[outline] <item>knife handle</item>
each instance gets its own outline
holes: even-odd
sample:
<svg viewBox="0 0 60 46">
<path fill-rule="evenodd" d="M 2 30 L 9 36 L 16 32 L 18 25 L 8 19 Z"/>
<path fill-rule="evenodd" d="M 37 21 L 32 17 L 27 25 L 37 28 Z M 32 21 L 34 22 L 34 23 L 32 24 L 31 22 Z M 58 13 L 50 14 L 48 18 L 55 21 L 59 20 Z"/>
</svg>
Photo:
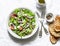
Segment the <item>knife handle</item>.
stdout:
<svg viewBox="0 0 60 46">
<path fill-rule="evenodd" d="M 44 26 L 43 24 L 43 27 L 46 35 L 47 34 L 48 36 L 48 31 L 47 30 Z"/>
<path fill-rule="evenodd" d="M 41 39 L 42 35 L 42 21 L 41 24 L 41 29 L 39 29 L 39 36 Z"/>
</svg>

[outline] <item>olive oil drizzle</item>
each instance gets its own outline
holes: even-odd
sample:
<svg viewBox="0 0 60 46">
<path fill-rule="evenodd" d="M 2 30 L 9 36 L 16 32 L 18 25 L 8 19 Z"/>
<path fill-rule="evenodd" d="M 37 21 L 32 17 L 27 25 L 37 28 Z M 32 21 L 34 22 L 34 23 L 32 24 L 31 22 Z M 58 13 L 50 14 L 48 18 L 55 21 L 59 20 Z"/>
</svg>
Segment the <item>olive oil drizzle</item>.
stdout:
<svg viewBox="0 0 60 46">
<path fill-rule="evenodd" d="M 45 0 L 38 0 L 40 4 L 41 3 L 45 3 Z"/>
</svg>

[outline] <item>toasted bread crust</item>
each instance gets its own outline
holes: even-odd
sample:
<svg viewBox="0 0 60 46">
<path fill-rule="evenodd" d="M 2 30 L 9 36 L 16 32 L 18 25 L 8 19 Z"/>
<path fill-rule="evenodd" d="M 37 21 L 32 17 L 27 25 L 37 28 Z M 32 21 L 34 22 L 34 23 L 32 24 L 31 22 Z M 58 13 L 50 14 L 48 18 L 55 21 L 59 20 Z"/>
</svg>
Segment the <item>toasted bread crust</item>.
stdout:
<svg viewBox="0 0 60 46">
<path fill-rule="evenodd" d="M 54 23 L 54 28 L 56 32 L 60 32 L 60 16 L 56 16 Z"/>
<path fill-rule="evenodd" d="M 52 35 L 56 37 L 60 37 L 60 31 L 59 33 L 55 32 L 53 25 L 52 23 L 49 27 L 49 31 Z"/>
<path fill-rule="evenodd" d="M 59 20 L 60 22 L 60 15 L 57 15 L 55 18 L 55 20 Z"/>
<path fill-rule="evenodd" d="M 53 44 L 57 43 L 58 39 L 51 35 L 50 38 L 51 43 Z"/>
</svg>

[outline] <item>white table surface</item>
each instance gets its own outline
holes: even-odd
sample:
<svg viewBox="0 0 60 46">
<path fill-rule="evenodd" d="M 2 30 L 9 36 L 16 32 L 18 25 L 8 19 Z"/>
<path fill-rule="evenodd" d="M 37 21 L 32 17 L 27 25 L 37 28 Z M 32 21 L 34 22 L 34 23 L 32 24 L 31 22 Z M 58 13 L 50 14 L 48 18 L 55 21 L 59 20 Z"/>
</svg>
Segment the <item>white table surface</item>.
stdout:
<svg viewBox="0 0 60 46">
<path fill-rule="evenodd" d="M 34 9 L 34 12 L 36 10 L 35 5 L 36 7 L 36 3 L 35 0 L 0 0 L 0 46 L 60 46 L 60 39 L 55 45 L 51 44 L 51 43 L 49 39 L 49 35 L 46 35 L 43 31 L 43 35 L 42 38 L 39 38 L 38 33 L 37 31 L 36 34 L 32 37 L 28 39 L 23 40 L 19 40 L 14 38 L 10 35 L 9 34 L 7 31 L 6 22 L 7 24 L 7 18 L 10 12 L 14 9 L 18 7 L 25 7 L 29 8 Z M 60 14 L 60 0 L 46 0 L 47 8 L 47 12 L 46 10 L 47 14 L 49 12 L 51 12 L 55 15 L 56 14 Z"/>
</svg>

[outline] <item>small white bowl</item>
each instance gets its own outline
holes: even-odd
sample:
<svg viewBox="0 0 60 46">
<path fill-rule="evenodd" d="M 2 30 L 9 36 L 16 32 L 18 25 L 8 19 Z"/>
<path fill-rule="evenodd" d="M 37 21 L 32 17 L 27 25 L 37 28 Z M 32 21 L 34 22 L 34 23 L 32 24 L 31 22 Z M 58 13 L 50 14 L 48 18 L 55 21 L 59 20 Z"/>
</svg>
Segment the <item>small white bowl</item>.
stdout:
<svg viewBox="0 0 60 46">
<path fill-rule="evenodd" d="M 47 13 L 45 16 L 45 17 L 46 21 L 50 23 L 54 21 L 54 15 L 51 13 Z M 53 16 L 49 19 L 46 18 L 46 17 L 50 15 L 51 16 Z"/>
<path fill-rule="evenodd" d="M 8 23 L 10 16 L 11 15 L 8 16 L 7 23 L 8 32 L 14 37 L 20 39 L 26 39 L 34 35 L 36 32 L 38 28 L 38 23 L 37 22 L 38 18 L 36 14 L 35 15 L 36 24 L 35 29 L 31 32 L 32 33 L 23 37 L 22 38 L 15 33 L 9 28 Z M 30 10 L 34 13 L 35 12 L 30 9 L 29 10 Z M 26 9 L 28 9 L 27 7 Z"/>
</svg>

